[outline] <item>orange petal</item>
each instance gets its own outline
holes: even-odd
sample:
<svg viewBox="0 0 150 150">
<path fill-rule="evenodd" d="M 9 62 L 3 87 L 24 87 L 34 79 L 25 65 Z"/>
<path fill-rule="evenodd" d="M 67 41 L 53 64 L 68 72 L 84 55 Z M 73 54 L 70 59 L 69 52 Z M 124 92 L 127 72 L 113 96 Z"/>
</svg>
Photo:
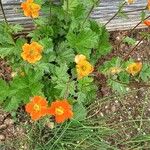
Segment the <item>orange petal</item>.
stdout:
<svg viewBox="0 0 150 150">
<path fill-rule="evenodd" d="M 31 119 L 34 121 L 36 121 L 40 119 L 41 118 L 41 114 L 39 113 L 32 113 L 31 115 Z"/>
<path fill-rule="evenodd" d="M 150 20 L 145 20 L 144 23 L 145 25 L 150 26 Z"/>
<path fill-rule="evenodd" d="M 78 63 L 81 61 L 86 60 L 86 56 L 85 56 L 81 54 L 80 55 L 76 55 L 75 58 L 75 62 Z"/>
<path fill-rule="evenodd" d="M 63 123 L 66 119 L 64 115 L 60 116 L 55 116 L 55 121 L 58 123 Z"/>
</svg>

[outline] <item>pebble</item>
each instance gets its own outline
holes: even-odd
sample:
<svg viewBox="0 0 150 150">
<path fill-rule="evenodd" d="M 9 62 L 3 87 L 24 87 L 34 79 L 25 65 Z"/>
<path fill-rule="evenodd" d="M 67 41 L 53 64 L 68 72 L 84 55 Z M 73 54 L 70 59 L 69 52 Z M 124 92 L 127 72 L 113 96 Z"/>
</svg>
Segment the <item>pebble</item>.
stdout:
<svg viewBox="0 0 150 150">
<path fill-rule="evenodd" d="M 0 141 L 4 141 L 5 140 L 5 136 L 2 134 L 0 134 Z"/>
<path fill-rule="evenodd" d="M 111 109 L 113 113 L 114 112 L 116 111 L 116 106 L 114 104 Z"/>
<path fill-rule="evenodd" d="M 5 118 L 4 124 L 9 125 L 7 126 L 12 125 L 14 124 L 14 121 L 12 119 L 8 118 L 6 120 Z"/>
<path fill-rule="evenodd" d="M 7 128 L 7 125 L 6 124 L 2 124 L 1 126 L 0 124 L 0 130 L 3 130 Z"/>
<path fill-rule="evenodd" d="M 100 114 L 103 118 L 104 116 L 104 115 L 101 111 Z"/>
</svg>

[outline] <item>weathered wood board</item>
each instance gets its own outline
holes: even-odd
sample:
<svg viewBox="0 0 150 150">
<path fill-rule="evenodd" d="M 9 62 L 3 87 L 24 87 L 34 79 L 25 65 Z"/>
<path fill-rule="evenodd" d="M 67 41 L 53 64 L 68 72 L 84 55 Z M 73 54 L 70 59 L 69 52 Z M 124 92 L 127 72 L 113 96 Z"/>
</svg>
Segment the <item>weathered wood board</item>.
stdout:
<svg viewBox="0 0 150 150">
<path fill-rule="evenodd" d="M 147 3 L 147 0 L 137 0 L 136 3 L 135 3 L 131 5 L 126 5 L 124 8 L 125 13 L 128 15 L 128 19 L 117 17 L 116 17 L 107 25 L 107 29 L 111 31 L 122 30 L 130 29 L 134 27 L 139 21 L 140 23 L 140 17 L 142 9 L 144 9 Z M 25 26 L 26 30 L 30 30 L 33 27 L 31 19 L 27 17 L 26 16 L 25 18 L 20 9 L 20 3 L 25 0 L 2 0 L 3 5 L 6 16 L 8 21 L 12 23 L 19 23 Z M 101 0 L 101 1 L 100 5 L 96 8 L 94 10 L 91 15 L 91 17 L 100 23 L 105 23 L 117 12 L 119 4 L 122 1 L 120 0 Z M 0 11 L 0 21 L 2 21 L 3 20 L 3 16 L 1 10 Z M 145 27 L 142 23 L 138 27 L 138 28 L 142 28 Z M 146 12 L 150 14 L 150 12 Z"/>
</svg>

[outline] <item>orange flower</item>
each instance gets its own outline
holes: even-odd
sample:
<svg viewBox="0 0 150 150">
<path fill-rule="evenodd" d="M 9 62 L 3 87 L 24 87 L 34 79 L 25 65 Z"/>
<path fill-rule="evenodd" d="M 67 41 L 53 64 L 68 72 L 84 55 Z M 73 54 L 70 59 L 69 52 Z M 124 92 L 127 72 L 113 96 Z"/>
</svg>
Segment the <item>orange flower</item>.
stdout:
<svg viewBox="0 0 150 150">
<path fill-rule="evenodd" d="M 37 4 L 32 1 L 34 0 L 28 0 L 25 2 L 21 3 L 21 8 L 23 9 L 24 13 L 24 15 L 28 17 L 37 18 L 39 16 L 39 12 L 41 8 L 40 5 Z"/>
<path fill-rule="evenodd" d="M 75 62 L 78 63 L 81 61 L 86 60 L 86 56 L 85 56 L 81 54 L 80 55 L 76 55 L 75 58 Z"/>
<path fill-rule="evenodd" d="M 136 0 L 124 0 L 129 4 L 135 3 Z"/>
<path fill-rule="evenodd" d="M 86 56 L 82 55 L 81 53 L 80 55 L 76 55 L 75 59 L 76 65 L 77 63 L 76 67 L 78 78 L 79 79 L 83 78 L 83 77 L 87 76 L 91 73 L 93 72 L 94 68 L 86 59 Z"/>
<path fill-rule="evenodd" d="M 145 25 L 150 26 L 150 20 L 145 20 L 144 23 Z"/>
<path fill-rule="evenodd" d="M 94 68 L 88 61 L 84 60 L 82 61 L 81 61 L 78 63 L 77 63 L 76 67 L 78 79 L 80 79 L 84 77 L 89 75 L 89 74 L 93 72 Z"/>
<path fill-rule="evenodd" d="M 27 43 L 23 45 L 22 50 L 23 48 L 23 53 L 22 51 L 21 56 L 22 58 L 30 63 L 34 63 L 40 60 L 42 57 L 41 55 L 43 48 L 41 45 L 36 42 L 32 42 L 31 44 L 27 44 Z"/>
<path fill-rule="evenodd" d="M 27 103 L 25 107 L 26 113 L 27 111 L 30 115 L 32 119 L 33 120 L 35 121 L 40 119 L 42 117 L 46 115 L 47 113 L 47 106 L 48 106 L 47 102 L 43 97 L 39 96 L 36 96 L 32 98 L 31 101 L 30 103 L 29 101 L 28 105 Z"/>
<path fill-rule="evenodd" d="M 142 63 L 140 62 L 136 62 L 134 63 L 133 63 L 129 65 L 128 66 L 126 69 L 126 70 L 128 73 L 133 75 L 133 76 L 140 72 L 142 68 Z"/>
<path fill-rule="evenodd" d="M 67 100 L 58 100 L 54 102 L 53 101 L 50 107 L 48 109 L 48 114 L 56 116 L 55 117 L 55 119 L 57 123 L 61 123 L 68 119 L 71 119 L 73 116 L 72 108 L 70 104 L 69 104 Z"/>
</svg>

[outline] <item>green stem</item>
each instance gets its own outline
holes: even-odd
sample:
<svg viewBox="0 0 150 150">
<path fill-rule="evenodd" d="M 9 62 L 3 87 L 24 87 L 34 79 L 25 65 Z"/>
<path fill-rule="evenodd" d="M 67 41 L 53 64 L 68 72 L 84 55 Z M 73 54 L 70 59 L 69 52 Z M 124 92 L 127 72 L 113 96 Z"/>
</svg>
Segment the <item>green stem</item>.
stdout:
<svg viewBox="0 0 150 150">
<path fill-rule="evenodd" d="M 0 0 L 0 8 L 1 6 L 3 16 L 6 23 L 8 24 L 8 23 L 5 13 L 3 6 L 2 1 Z"/>
<path fill-rule="evenodd" d="M 66 0 L 67 8 L 67 14 L 69 10 L 69 0 Z"/>
<path fill-rule="evenodd" d="M 129 84 L 124 82 L 122 82 L 118 80 L 110 79 L 113 81 L 119 83 L 128 87 L 137 87 L 135 86 L 140 87 L 148 87 L 146 88 L 150 87 L 150 84 L 144 84 L 137 82 L 130 82 Z"/>
<path fill-rule="evenodd" d="M 49 16 L 49 20 L 51 24 L 52 16 L 52 11 L 51 4 L 52 6 L 52 1 L 50 0 L 49 5 L 50 3 L 50 7 L 49 14 L 50 12 Z"/>
<path fill-rule="evenodd" d="M 81 29 L 83 29 L 83 27 L 90 15 L 95 7 L 95 5 L 97 5 L 99 1 L 99 0 L 95 2 L 92 6 L 87 15 L 85 19 L 81 25 Z"/>
</svg>

